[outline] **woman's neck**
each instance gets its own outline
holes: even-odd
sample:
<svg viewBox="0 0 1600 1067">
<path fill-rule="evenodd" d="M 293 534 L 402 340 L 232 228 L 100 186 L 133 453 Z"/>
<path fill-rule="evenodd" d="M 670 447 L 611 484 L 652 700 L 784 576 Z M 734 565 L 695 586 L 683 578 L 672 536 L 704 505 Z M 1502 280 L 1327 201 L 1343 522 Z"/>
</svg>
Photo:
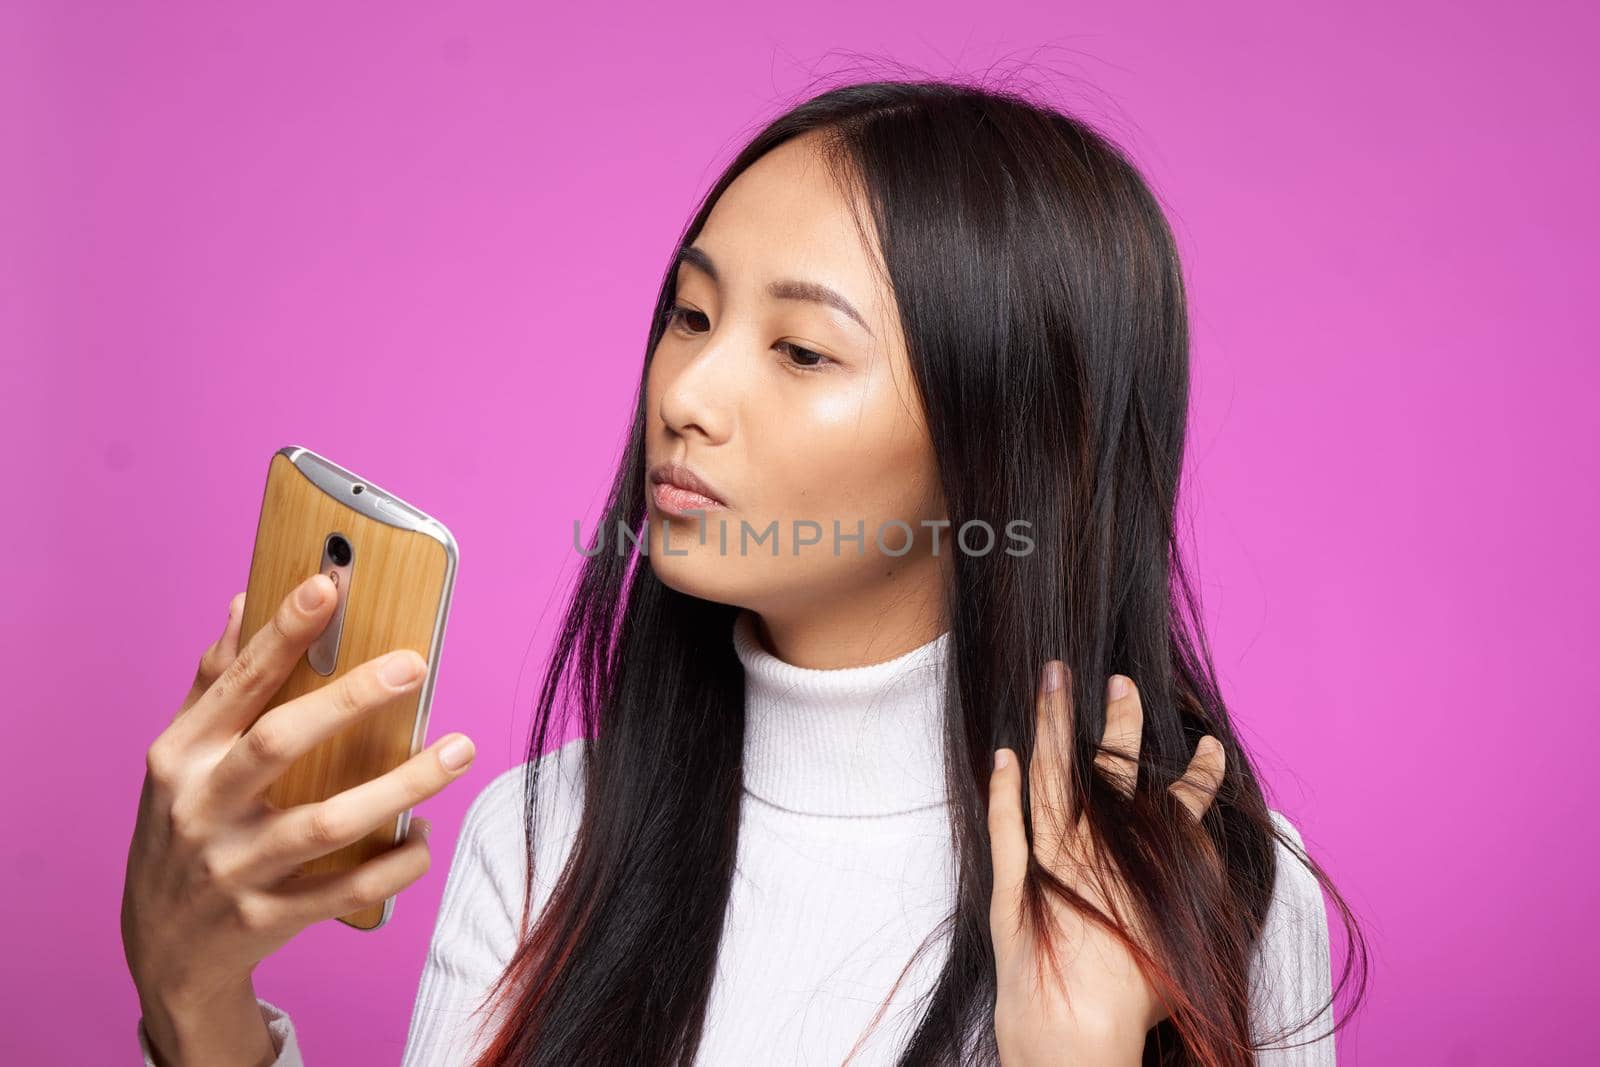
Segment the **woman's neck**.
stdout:
<svg viewBox="0 0 1600 1067">
<path fill-rule="evenodd" d="M 937 596 L 913 597 L 901 593 L 890 603 L 880 603 L 868 596 L 849 598 L 845 603 L 820 607 L 809 605 L 792 606 L 781 612 L 747 609 L 740 613 L 752 617 L 754 634 L 761 648 L 785 663 L 806 669 L 839 669 L 883 663 L 929 643 L 949 629 Z"/>
</svg>

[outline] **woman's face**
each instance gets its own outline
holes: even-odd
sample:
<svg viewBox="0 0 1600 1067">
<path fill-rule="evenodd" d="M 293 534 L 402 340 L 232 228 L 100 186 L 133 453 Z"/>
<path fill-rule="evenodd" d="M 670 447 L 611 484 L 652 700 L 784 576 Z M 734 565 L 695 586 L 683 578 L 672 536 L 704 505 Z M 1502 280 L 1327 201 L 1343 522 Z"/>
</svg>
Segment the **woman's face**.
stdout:
<svg viewBox="0 0 1600 1067">
<path fill-rule="evenodd" d="M 938 529 L 938 558 L 932 552 L 933 522 L 946 518 L 930 441 L 911 374 L 892 291 L 873 269 L 877 244 L 864 245 L 842 191 L 831 177 L 810 136 L 785 143 L 763 157 L 730 184 L 677 269 L 677 307 L 654 352 L 647 379 L 646 471 L 677 460 L 691 468 L 725 505 L 698 516 L 671 511 L 705 503 L 648 483 L 651 564 L 666 585 L 692 595 L 754 609 L 769 624 L 826 613 L 848 631 L 908 610 L 918 612 L 937 595 L 939 567 L 952 550 L 948 528 Z"/>
</svg>

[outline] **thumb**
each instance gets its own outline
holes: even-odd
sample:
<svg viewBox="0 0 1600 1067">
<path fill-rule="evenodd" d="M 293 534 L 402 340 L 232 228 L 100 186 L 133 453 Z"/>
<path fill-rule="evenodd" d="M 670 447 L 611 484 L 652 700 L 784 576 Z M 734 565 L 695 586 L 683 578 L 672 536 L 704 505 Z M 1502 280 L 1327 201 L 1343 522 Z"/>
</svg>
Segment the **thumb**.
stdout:
<svg viewBox="0 0 1600 1067">
<path fill-rule="evenodd" d="M 990 910 L 991 932 L 997 956 L 1014 941 L 1018 934 L 1022 897 L 1029 860 L 1029 848 L 1021 808 L 1021 777 L 1015 752 L 1008 748 L 1001 748 L 995 751 L 994 766 L 990 776 L 987 820 L 993 867 L 994 883 Z"/>
</svg>

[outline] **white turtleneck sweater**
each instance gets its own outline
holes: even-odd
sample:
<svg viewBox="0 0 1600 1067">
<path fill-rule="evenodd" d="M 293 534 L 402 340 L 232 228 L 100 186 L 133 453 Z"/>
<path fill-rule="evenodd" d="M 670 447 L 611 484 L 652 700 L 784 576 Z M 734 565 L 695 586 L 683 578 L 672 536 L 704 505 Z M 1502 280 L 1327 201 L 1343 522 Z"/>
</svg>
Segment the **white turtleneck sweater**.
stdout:
<svg viewBox="0 0 1600 1067">
<path fill-rule="evenodd" d="M 759 645 L 752 613 L 743 611 L 734 626 L 734 645 L 745 670 L 746 716 L 745 781 L 736 866 L 698 1063 L 700 1067 L 839 1067 L 910 963 L 878 1026 L 865 1039 L 851 1067 L 892 1065 L 920 1013 L 919 998 L 932 990 L 949 943 L 940 923 L 954 908 L 954 869 L 944 792 L 940 714 L 949 632 L 890 661 L 843 669 L 802 668 L 782 661 Z M 457 844 L 414 1004 L 402 1067 L 460 1067 L 482 1048 L 470 1034 L 478 1003 L 515 952 L 524 873 L 524 764 L 499 773 L 470 804 Z M 1314 877 L 1280 844 L 1275 892 L 1252 972 L 1254 1027 L 1258 1041 L 1298 1024 L 1329 997 L 1331 969 L 1323 899 Z M 579 765 L 585 740 L 576 739 L 541 757 L 539 849 L 533 907 L 542 910 L 578 827 L 583 800 Z M 1325 1067 L 1334 1063 L 1333 1038 L 1260 1054 L 1262 1067 Z M 260 1006 L 279 1052 L 274 1067 L 303 1067 L 293 1023 L 284 1011 L 262 999 Z M 1331 1019 L 1326 1009 L 1309 1027 L 1282 1040 L 1287 1045 L 1326 1033 Z M 1299 833 L 1275 811 L 1272 818 L 1298 845 Z M 141 1022 L 139 1036 L 147 1067 L 155 1067 Z"/>
</svg>

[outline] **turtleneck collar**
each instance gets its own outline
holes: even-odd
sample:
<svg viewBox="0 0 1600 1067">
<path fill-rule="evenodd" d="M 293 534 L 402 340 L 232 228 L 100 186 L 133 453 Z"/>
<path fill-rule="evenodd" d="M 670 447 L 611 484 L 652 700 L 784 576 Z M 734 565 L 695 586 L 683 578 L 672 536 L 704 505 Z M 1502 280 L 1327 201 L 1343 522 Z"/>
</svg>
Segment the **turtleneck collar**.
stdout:
<svg viewBox="0 0 1600 1067">
<path fill-rule="evenodd" d="M 733 629 L 734 648 L 745 670 L 744 784 L 746 791 L 771 804 L 800 813 L 830 816 L 884 816 L 946 803 L 942 706 L 950 634 L 948 630 L 924 645 L 889 660 L 864 666 L 832 669 L 796 667 L 767 651 L 759 641 L 756 615 L 747 609 L 738 612 Z"/>
</svg>

